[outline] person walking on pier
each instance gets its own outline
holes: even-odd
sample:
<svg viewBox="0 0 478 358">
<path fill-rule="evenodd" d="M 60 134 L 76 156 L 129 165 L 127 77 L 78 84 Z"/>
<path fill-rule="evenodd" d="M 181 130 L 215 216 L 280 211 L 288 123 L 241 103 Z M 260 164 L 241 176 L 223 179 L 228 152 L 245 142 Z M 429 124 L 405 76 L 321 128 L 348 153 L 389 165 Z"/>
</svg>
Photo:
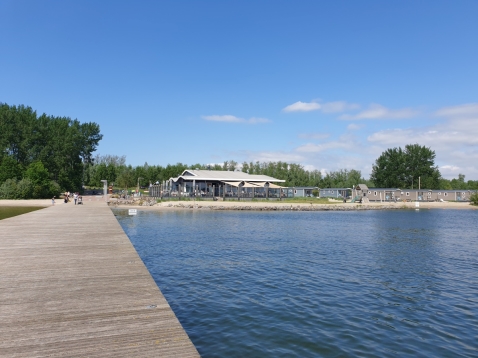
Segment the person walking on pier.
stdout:
<svg viewBox="0 0 478 358">
<path fill-rule="evenodd" d="M 78 192 L 75 192 L 74 195 L 74 204 L 77 205 L 78 196 Z"/>
</svg>

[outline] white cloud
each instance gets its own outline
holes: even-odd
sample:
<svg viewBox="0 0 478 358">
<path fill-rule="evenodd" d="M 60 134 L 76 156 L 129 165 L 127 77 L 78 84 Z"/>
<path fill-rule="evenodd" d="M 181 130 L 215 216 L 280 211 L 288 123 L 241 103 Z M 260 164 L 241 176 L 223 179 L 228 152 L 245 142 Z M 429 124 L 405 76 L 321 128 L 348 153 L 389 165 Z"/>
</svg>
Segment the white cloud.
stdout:
<svg viewBox="0 0 478 358">
<path fill-rule="evenodd" d="M 316 102 L 308 102 L 310 103 L 304 102 L 299 101 L 287 106 L 282 110 L 285 112 L 307 112 L 311 111 L 318 110 L 322 107 L 321 106 L 320 104 Z"/>
<path fill-rule="evenodd" d="M 330 141 L 330 142 L 318 144 L 310 143 L 300 146 L 295 150 L 298 152 L 318 153 L 320 152 L 327 151 L 333 149 L 347 149 L 352 147 L 352 145 L 353 144 L 340 141 Z"/>
<path fill-rule="evenodd" d="M 268 123 L 272 122 L 268 119 L 264 118 L 259 118 L 254 117 L 250 118 L 247 122 L 253 124 L 264 123 Z"/>
<path fill-rule="evenodd" d="M 233 123 L 244 122 L 244 119 L 236 117 L 232 115 L 212 115 L 208 116 L 202 116 L 203 119 L 210 121 L 224 122 Z"/>
<path fill-rule="evenodd" d="M 374 123 L 374 127 L 384 128 L 371 130 L 372 126 L 365 127 L 360 123 L 348 123 L 341 136 L 337 136 L 327 133 L 315 132 L 298 134 L 300 138 L 310 141 L 289 150 L 253 152 L 238 152 L 236 155 L 247 161 L 282 161 L 301 164 L 309 170 L 316 168 L 324 173 L 341 169 L 359 169 L 364 177 L 369 178 L 374 161 L 388 148 L 417 143 L 429 147 L 436 152 L 435 164 L 439 166 L 442 176 L 449 179 L 457 177 L 459 173 L 466 174 L 466 180 L 478 180 L 478 117 L 478 105 L 472 104 L 443 108 L 428 114 L 428 119 L 435 117 L 436 123 L 431 125 L 415 126 L 409 122 L 410 128 L 391 128 L 386 121 Z M 367 130 L 369 135 L 358 136 Z M 355 131 L 361 129 L 360 133 Z"/>
<path fill-rule="evenodd" d="M 339 117 L 339 119 L 346 120 L 376 119 L 397 119 L 410 118 L 416 116 L 419 112 L 411 108 L 406 108 L 395 110 L 389 109 L 381 105 L 377 104 L 370 104 L 369 108 L 354 115 L 345 114 Z"/>
<path fill-rule="evenodd" d="M 202 116 L 201 118 L 208 121 L 222 122 L 231 123 L 244 123 L 253 124 L 266 123 L 270 123 L 271 121 L 265 118 L 261 118 L 253 117 L 249 119 L 240 118 L 232 115 L 211 115 L 209 116 Z"/>
<path fill-rule="evenodd" d="M 304 161 L 304 157 L 299 154 L 288 152 L 262 151 L 264 152 L 250 153 L 248 154 L 249 161 L 270 162 L 275 162 L 280 161 L 292 163 L 301 163 Z"/>
<path fill-rule="evenodd" d="M 320 110 L 325 113 L 332 113 L 343 112 L 349 110 L 353 110 L 361 107 L 357 104 L 348 103 L 344 101 L 338 101 L 322 103 L 316 102 L 318 101 L 304 102 L 299 101 L 285 107 L 282 111 L 287 112 L 306 112 Z"/>
<path fill-rule="evenodd" d="M 330 102 L 322 104 L 321 109 L 324 113 L 335 113 L 358 109 L 361 107 L 358 104 L 348 103 L 344 101 L 337 101 L 333 102 Z"/>
<path fill-rule="evenodd" d="M 362 128 L 362 126 L 354 123 L 352 123 L 347 126 L 347 130 L 354 131 L 354 130 L 358 130 Z"/>
<path fill-rule="evenodd" d="M 308 139 L 321 140 L 330 137 L 330 134 L 326 133 L 302 133 L 304 134 L 299 134 L 298 137 L 304 139 Z"/>
<path fill-rule="evenodd" d="M 478 103 L 470 103 L 456 106 L 446 107 L 440 109 L 434 113 L 438 116 L 451 117 L 455 118 L 460 117 L 460 118 L 467 117 L 478 117 Z"/>
<path fill-rule="evenodd" d="M 399 129 L 386 129 L 371 134 L 367 139 L 369 143 L 376 145 L 385 149 L 392 147 L 403 146 L 416 143 L 429 147 L 436 152 L 436 158 L 435 163 L 438 165 L 443 176 L 447 178 L 451 178 L 455 177 L 461 172 L 471 179 L 478 180 L 478 168 L 475 164 L 478 160 L 478 113 L 474 107 L 469 105 L 462 106 L 448 107 L 438 110 L 435 114 L 448 117 L 445 122 L 423 127 L 414 127 Z"/>
</svg>

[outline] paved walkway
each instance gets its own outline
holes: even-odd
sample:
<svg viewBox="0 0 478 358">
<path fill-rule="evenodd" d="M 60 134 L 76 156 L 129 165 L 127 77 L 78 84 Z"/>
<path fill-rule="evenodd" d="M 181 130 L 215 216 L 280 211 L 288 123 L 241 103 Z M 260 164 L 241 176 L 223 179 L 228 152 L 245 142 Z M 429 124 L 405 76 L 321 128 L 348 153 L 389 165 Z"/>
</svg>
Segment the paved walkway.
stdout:
<svg viewBox="0 0 478 358">
<path fill-rule="evenodd" d="M 104 202 L 86 201 L 84 205 L 63 204 L 58 202 L 55 206 L 0 221 L 0 357 L 199 357 L 198 353 L 111 211 Z"/>
</svg>

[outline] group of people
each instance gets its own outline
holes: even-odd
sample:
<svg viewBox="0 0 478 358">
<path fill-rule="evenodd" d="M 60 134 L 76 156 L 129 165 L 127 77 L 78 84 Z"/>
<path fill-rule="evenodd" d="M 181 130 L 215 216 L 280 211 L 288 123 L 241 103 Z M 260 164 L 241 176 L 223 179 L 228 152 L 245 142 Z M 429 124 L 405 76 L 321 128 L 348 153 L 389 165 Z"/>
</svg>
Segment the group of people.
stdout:
<svg viewBox="0 0 478 358">
<path fill-rule="evenodd" d="M 68 203 L 70 201 L 70 197 L 73 197 L 73 200 L 75 205 L 80 204 L 82 204 L 82 196 L 77 192 L 73 193 L 73 194 L 68 191 L 64 193 L 64 203 Z"/>
<path fill-rule="evenodd" d="M 74 204 L 77 205 L 83 204 L 82 201 L 82 196 L 77 192 L 73 193 L 73 194 L 68 191 L 64 193 L 64 203 L 68 203 L 70 201 L 70 197 L 72 197 L 74 201 Z M 55 205 L 55 200 L 56 196 L 53 196 L 52 201 L 52 205 Z"/>
</svg>

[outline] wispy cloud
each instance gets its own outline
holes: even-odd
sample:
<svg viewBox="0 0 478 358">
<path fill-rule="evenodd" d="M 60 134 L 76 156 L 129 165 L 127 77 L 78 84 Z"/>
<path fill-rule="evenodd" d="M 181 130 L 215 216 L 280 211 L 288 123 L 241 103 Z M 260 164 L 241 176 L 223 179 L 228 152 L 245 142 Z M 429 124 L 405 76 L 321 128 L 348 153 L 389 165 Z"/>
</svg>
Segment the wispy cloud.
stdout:
<svg viewBox="0 0 478 358">
<path fill-rule="evenodd" d="M 282 112 L 306 112 L 315 111 L 319 110 L 325 113 L 334 113 L 343 112 L 348 110 L 352 110 L 360 108 L 359 104 L 348 103 L 344 101 L 336 101 L 332 102 L 320 103 L 316 101 L 306 102 L 299 101 L 294 103 L 283 108 Z"/>
<path fill-rule="evenodd" d="M 252 124 L 269 123 L 272 122 L 268 119 L 264 118 L 252 117 L 248 119 L 246 119 L 238 117 L 231 115 L 210 115 L 208 116 L 201 116 L 202 119 L 209 121 L 221 122 L 232 123 L 241 123 Z"/>
<path fill-rule="evenodd" d="M 347 126 L 347 130 L 351 131 L 358 130 L 362 128 L 362 126 L 354 123 L 352 123 Z"/>
<path fill-rule="evenodd" d="M 326 133 L 302 133 L 304 134 L 299 134 L 298 137 L 304 139 L 308 139 L 321 140 L 330 137 L 330 134 Z"/>
<path fill-rule="evenodd" d="M 318 153 L 334 149 L 350 149 L 354 146 L 352 142 L 340 141 L 331 141 L 329 142 L 319 144 L 309 143 L 308 143 L 297 148 L 296 149 L 297 152 L 316 153 Z"/>
<path fill-rule="evenodd" d="M 285 112 L 306 112 L 318 110 L 322 107 L 321 106 L 320 104 L 316 102 L 303 102 L 299 101 L 287 106 L 282 110 Z"/>
<path fill-rule="evenodd" d="M 346 124 L 342 134 L 314 132 L 298 134 L 298 137 L 303 140 L 302 144 L 288 150 L 249 152 L 241 152 L 236 155 L 247 161 L 283 161 L 302 164 L 309 169 L 316 168 L 324 173 L 341 169 L 356 169 L 361 171 L 363 176 L 367 178 L 371 172 L 373 164 L 383 151 L 389 148 L 417 143 L 429 147 L 436 152 L 436 163 L 439 167 L 442 176 L 449 179 L 456 178 L 459 173 L 466 174 L 466 179 L 478 180 L 478 174 L 478 142 L 478 103 L 471 103 L 449 107 L 444 107 L 435 111 L 421 114 L 428 119 L 425 123 L 430 123 L 430 119 L 435 119 L 435 123 L 428 125 L 420 125 L 413 122 L 407 122 L 408 127 L 392 128 L 387 121 L 382 121 L 371 126 L 366 126 L 362 123 L 352 122 Z M 381 106 L 390 117 L 400 118 L 418 112 L 409 108 L 394 110 Z"/>
<path fill-rule="evenodd" d="M 470 103 L 456 106 L 446 107 L 442 108 L 435 112 L 435 115 L 439 116 L 448 117 L 460 118 L 465 117 L 478 117 L 478 103 Z"/>
<path fill-rule="evenodd" d="M 439 166 L 442 175 L 447 178 L 456 177 L 459 173 L 463 173 L 472 178 L 478 178 L 478 169 L 475 164 L 478 162 L 478 125 L 478 105 L 474 104 L 466 104 L 452 107 L 445 107 L 435 112 L 436 115 L 447 117 L 444 122 L 424 127 L 415 127 L 392 129 L 387 129 L 375 132 L 368 136 L 367 140 L 370 144 L 384 148 L 403 146 L 407 144 L 416 143 L 427 146 L 436 151 L 436 162 Z"/>
<path fill-rule="evenodd" d="M 390 109 L 378 104 L 371 104 L 368 109 L 365 110 L 353 115 L 345 114 L 339 117 L 339 119 L 346 120 L 376 119 L 399 119 L 410 118 L 416 116 L 419 112 L 416 110 L 411 108 L 395 109 L 397 110 Z"/>
<path fill-rule="evenodd" d="M 304 161 L 304 157 L 301 155 L 296 153 L 288 152 L 262 151 L 264 152 L 249 153 L 248 157 L 250 161 L 269 162 L 275 162 L 280 161 L 292 163 L 301 163 Z"/>
<path fill-rule="evenodd" d="M 360 105 L 352 103 L 348 103 L 344 101 L 337 101 L 333 102 L 328 102 L 321 105 L 321 108 L 322 112 L 327 113 L 337 113 L 351 110 L 355 110 L 360 108 Z"/>
</svg>

